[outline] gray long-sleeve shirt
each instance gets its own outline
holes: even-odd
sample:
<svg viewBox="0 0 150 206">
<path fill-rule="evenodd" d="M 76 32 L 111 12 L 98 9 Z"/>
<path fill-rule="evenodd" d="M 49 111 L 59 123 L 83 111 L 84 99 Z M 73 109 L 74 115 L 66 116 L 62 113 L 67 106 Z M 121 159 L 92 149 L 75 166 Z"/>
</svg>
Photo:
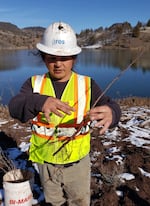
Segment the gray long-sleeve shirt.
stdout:
<svg viewBox="0 0 150 206">
<path fill-rule="evenodd" d="M 15 96 L 11 99 L 8 105 L 10 114 L 12 117 L 17 119 L 21 121 L 22 122 L 26 122 L 31 119 L 35 117 L 42 109 L 42 107 L 44 103 L 48 97 L 47 95 L 42 95 L 37 93 L 33 93 L 33 89 L 31 83 L 31 78 L 29 78 L 22 86 L 20 92 Z M 97 102 L 96 106 L 107 105 L 112 109 L 113 115 L 113 120 L 111 126 L 112 127 L 116 125 L 119 122 L 121 114 L 120 108 L 118 104 L 109 97 L 105 96 L 101 96 L 103 97 Z M 95 102 L 102 92 L 98 85 L 96 83 L 92 78 L 91 81 L 91 107 Z M 52 80 L 56 95 L 56 97 L 60 99 L 64 89 L 68 82 L 60 82 L 54 81 Z"/>
</svg>

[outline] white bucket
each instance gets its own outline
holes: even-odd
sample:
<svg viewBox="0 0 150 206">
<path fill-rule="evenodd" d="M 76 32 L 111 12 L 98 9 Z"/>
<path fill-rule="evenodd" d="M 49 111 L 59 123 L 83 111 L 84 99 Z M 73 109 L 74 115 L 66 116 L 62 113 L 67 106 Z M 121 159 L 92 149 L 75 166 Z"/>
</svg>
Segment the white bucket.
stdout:
<svg viewBox="0 0 150 206">
<path fill-rule="evenodd" d="M 31 181 L 33 178 L 33 177 L 32 173 L 28 171 L 25 171 L 18 169 L 7 172 L 3 177 L 3 181 L 4 195 L 4 200 L 5 206 L 32 206 L 32 199 L 33 197 L 31 187 Z"/>
</svg>

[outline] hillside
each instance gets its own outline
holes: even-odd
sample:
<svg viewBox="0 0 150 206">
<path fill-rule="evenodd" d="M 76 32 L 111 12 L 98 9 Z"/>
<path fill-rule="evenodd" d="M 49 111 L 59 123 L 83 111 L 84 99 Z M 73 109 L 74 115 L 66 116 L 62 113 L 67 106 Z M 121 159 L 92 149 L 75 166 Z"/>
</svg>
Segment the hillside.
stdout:
<svg viewBox="0 0 150 206">
<path fill-rule="evenodd" d="M 100 27 L 100 28 L 94 30 L 88 29 L 84 30 L 79 34 L 77 34 L 78 44 L 83 48 L 118 48 L 127 49 L 125 48 L 133 49 L 146 48 L 150 49 L 150 27 L 139 27 L 139 31 L 134 32 L 135 28 L 132 28 L 130 24 L 126 22 L 124 23 L 117 23 L 112 25 L 111 27 L 104 29 Z M 40 27 L 35 27 L 19 28 L 15 25 L 7 22 L 0 22 L 0 50 L 5 49 L 34 49 L 36 44 L 36 43 L 40 41 L 42 36 L 45 29 L 45 28 L 38 26 Z"/>
<path fill-rule="evenodd" d="M 140 49 L 145 48 L 150 49 L 150 27 L 146 27 L 145 29 L 141 29 L 140 32 L 139 37 L 132 37 L 129 35 L 121 35 L 120 39 L 117 40 L 110 45 L 107 46 L 112 46 L 114 48 L 119 48 L 117 47 L 123 48 Z"/>
<path fill-rule="evenodd" d="M 124 23 L 120 23 L 114 24 L 110 27 L 105 29 L 99 28 L 95 30 L 90 30 L 88 29 L 82 32 L 78 35 L 78 41 L 80 45 L 84 48 L 101 48 L 128 49 L 140 49 L 145 48 L 150 49 L 150 27 L 144 27 L 140 26 L 137 28 L 132 28 L 130 24 L 126 22 Z"/>
<path fill-rule="evenodd" d="M 42 35 L 45 29 L 46 28 L 40 27 L 30 27 L 21 29 L 17 27 L 17 26 L 10 23 L 0 22 L 0 49 L 30 49 L 35 48 L 36 43 L 40 41 Z"/>
</svg>

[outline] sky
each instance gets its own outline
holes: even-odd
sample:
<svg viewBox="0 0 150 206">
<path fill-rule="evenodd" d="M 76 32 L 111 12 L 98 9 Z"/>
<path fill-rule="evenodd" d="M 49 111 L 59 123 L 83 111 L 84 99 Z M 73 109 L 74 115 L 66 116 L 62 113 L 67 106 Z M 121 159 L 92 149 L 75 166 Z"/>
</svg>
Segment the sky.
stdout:
<svg viewBox="0 0 150 206">
<path fill-rule="evenodd" d="M 34 26 L 48 27 L 51 23 L 58 21 L 66 22 L 71 25 L 75 32 L 79 34 L 82 30 L 87 29 L 96 29 L 100 27 L 106 28 L 109 27 L 115 23 L 122 23 L 127 21 L 134 27 L 137 23 L 139 21 L 143 23 L 147 23 L 150 18 L 150 0 L 31 0 L 27 1 L 21 0 L 0 0 L 0 22 L 9 22 L 21 28 L 27 27 Z"/>
</svg>

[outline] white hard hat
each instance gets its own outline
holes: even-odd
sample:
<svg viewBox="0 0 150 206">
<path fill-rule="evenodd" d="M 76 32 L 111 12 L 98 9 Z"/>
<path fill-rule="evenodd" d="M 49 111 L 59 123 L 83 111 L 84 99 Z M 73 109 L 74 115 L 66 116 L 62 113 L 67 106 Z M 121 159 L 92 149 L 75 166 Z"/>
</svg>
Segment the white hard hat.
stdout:
<svg viewBox="0 0 150 206">
<path fill-rule="evenodd" d="M 58 56 L 70 56 L 78 54 L 81 52 L 81 48 L 77 45 L 77 39 L 75 33 L 71 27 L 67 24 L 63 22 L 58 22 L 51 24 L 45 31 L 43 37 L 42 42 L 37 44 L 37 49 L 45 53 Z"/>
</svg>

